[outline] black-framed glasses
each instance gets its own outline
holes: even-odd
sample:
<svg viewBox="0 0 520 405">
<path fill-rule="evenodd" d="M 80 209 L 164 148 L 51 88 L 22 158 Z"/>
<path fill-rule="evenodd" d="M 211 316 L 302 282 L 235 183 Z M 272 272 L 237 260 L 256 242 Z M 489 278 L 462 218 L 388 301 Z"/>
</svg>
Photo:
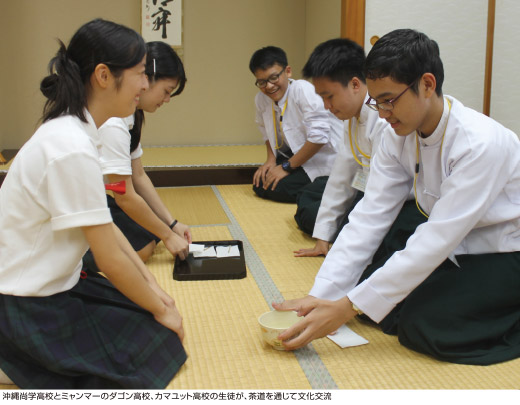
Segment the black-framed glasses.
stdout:
<svg viewBox="0 0 520 405">
<path fill-rule="evenodd" d="M 258 79 L 255 81 L 255 85 L 259 88 L 264 88 L 266 87 L 268 82 L 272 84 L 274 84 L 278 82 L 279 78 L 283 73 L 285 71 L 286 67 L 284 67 L 278 74 L 274 74 L 270 76 L 266 79 Z"/>
<path fill-rule="evenodd" d="M 365 104 L 370 108 L 376 111 L 382 110 L 385 111 L 389 111 L 393 110 L 394 106 L 394 103 L 409 89 L 415 84 L 415 82 L 411 84 L 405 89 L 405 90 L 395 97 L 393 99 L 379 103 L 377 103 L 375 99 L 369 98 Z"/>
</svg>

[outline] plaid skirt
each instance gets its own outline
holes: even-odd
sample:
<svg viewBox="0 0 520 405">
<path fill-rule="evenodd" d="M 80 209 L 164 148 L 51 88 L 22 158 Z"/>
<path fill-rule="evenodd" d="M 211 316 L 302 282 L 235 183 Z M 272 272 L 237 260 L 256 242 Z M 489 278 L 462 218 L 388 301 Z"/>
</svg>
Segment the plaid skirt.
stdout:
<svg viewBox="0 0 520 405">
<path fill-rule="evenodd" d="M 75 287 L 68 291 L 46 297 L 25 297 L 0 295 L 0 367 L 21 389 L 164 389 L 187 359 L 187 355 L 176 333 L 156 322 L 151 314 L 126 298 L 104 277 L 89 272 L 87 279 L 81 279 Z"/>
</svg>

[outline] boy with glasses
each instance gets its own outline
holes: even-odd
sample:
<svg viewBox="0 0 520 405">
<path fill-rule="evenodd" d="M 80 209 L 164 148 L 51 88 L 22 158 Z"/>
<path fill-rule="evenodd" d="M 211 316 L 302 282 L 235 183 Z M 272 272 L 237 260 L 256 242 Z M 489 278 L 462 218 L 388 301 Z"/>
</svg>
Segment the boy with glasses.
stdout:
<svg viewBox="0 0 520 405">
<path fill-rule="evenodd" d="M 252 55 L 249 67 L 256 79 L 255 84 L 260 90 L 255 99 L 256 109 L 256 122 L 261 132 L 266 145 L 267 153 L 267 160 L 256 172 L 253 179 L 253 188 L 257 195 L 264 198 L 282 202 L 295 202 L 298 192 L 317 177 L 329 175 L 343 136 L 342 123 L 326 110 L 320 97 L 315 94 L 314 87 L 306 80 L 291 80 L 292 69 L 288 64 L 285 52 L 278 47 L 268 46 L 258 50 Z"/>
<path fill-rule="evenodd" d="M 488 365 L 520 357 L 520 198 L 520 142 L 517 135 L 490 118 L 462 105 L 458 100 L 442 94 L 443 68 L 437 43 L 418 31 L 395 30 L 381 38 L 370 51 L 365 64 L 369 102 L 394 129 L 384 133 L 377 153 L 371 165 L 371 173 L 364 198 L 352 211 L 350 218 L 325 260 L 308 297 L 274 305 L 279 310 L 297 309 L 306 318 L 279 337 L 287 340 L 301 331 L 301 335 L 285 342 L 287 349 L 295 349 L 329 333 L 361 312 L 381 325 L 384 332 L 397 335 L 400 343 L 409 348 L 454 363 Z M 415 189 L 418 209 L 428 218 L 409 239 L 405 249 L 396 253 L 381 267 L 371 273 L 363 272 L 406 198 L 410 186 Z"/>
<path fill-rule="evenodd" d="M 336 159 L 329 179 L 323 182 L 321 177 L 304 188 L 298 196 L 295 219 L 301 230 L 317 239 L 315 246 L 309 249 L 301 249 L 295 252 L 295 256 L 304 257 L 326 255 L 329 250 L 329 244 L 333 242 L 342 228 L 348 221 L 348 214 L 363 196 L 370 169 L 370 163 L 377 150 L 382 132 L 389 126 L 386 121 L 378 117 L 377 113 L 364 104 L 369 99 L 363 69 L 365 54 L 363 48 L 345 37 L 326 41 L 316 47 L 303 68 L 304 77 L 312 79 L 317 94 L 321 96 L 327 109 L 339 119 L 344 121 L 344 146 Z M 401 212 L 374 258 L 373 263 L 384 262 L 393 252 L 403 249 L 407 239 L 414 231 L 418 224 L 424 222 L 424 217 L 417 211 L 413 197 L 405 203 Z"/>
</svg>

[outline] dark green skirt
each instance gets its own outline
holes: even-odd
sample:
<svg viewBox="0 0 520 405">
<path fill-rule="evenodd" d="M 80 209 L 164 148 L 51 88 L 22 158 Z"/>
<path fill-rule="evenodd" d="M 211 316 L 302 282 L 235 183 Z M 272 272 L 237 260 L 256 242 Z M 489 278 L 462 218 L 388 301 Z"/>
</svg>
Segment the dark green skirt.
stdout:
<svg viewBox="0 0 520 405">
<path fill-rule="evenodd" d="M 187 356 L 177 334 L 156 322 L 151 314 L 127 299 L 104 277 L 90 273 L 86 279 L 81 279 L 72 290 L 46 297 L 23 297 L 0 295 L 0 367 L 20 388 L 37 389 L 164 389 L 186 360 Z"/>
<path fill-rule="evenodd" d="M 387 315 L 379 324 L 384 333 L 397 335 L 402 345 L 418 352 L 430 355 L 439 360 L 460 364 L 489 365 L 520 357 L 520 252 L 456 256 L 459 267 L 449 260 L 444 261 L 434 272 Z M 408 231 L 416 228 L 423 219 L 413 211 L 413 207 L 409 203 L 407 215 L 400 216 L 377 253 L 378 259 L 366 269 L 359 282 L 367 278 L 387 261 L 393 249 L 399 250 L 399 244 L 406 243 L 407 237 L 403 222 L 409 224 Z"/>
</svg>

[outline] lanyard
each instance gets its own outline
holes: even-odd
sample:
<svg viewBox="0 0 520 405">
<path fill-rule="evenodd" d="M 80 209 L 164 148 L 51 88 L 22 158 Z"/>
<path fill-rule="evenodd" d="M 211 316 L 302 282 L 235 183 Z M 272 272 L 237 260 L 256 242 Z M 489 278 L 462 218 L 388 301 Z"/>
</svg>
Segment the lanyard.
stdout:
<svg viewBox="0 0 520 405">
<path fill-rule="evenodd" d="M 416 163 L 413 187 L 414 185 L 414 194 L 416 205 L 421 214 L 428 218 L 429 217 L 421 208 L 418 202 L 417 197 L 416 183 L 419 171 L 419 150 L 418 133 L 416 130 Z M 451 111 L 451 105 L 450 101 L 446 98 L 449 107 L 448 118 L 447 118 L 444 130 L 442 137 L 440 151 L 440 158 L 442 164 L 442 152 L 443 144 L 448 123 Z"/>
<path fill-rule="evenodd" d="M 276 123 L 276 116 L 274 106 L 274 101 L 272 104 L 273 124 L 275 136 L 275 148 L 276 150 L 280 149 L 283 145 L 283 137 L 281 133 L 280 139 L 282 140 L 282 144 L 278 146 L 278 133 Z M 288 100 L 288 95 L 280 115 L 280 132 L 282 132 L 282 127 L 283 117 L 287 106 Z"/>
<path fill-rule="evenodd" d="M 354 150 L 352 138 L 351 133 L 351 123 L 352 119 L 350 119 L 349 122 L 348 128 L 348 132 L 352 154 L 354 158 L 358 164 L 364 167 L 369 167 L 370 165 L 369 164 L 365 164 L 359 160 Z M 356 149 L 362 156 L 366 158 L 370 161 L 371 157 L 371 156 L 364 153 L 360 148 L 357 142 L 357 135 L 359 124 L 359 119 L 356 118 L 356 128 L 354 136 L 354 141 L 356 148 Z"/>
</svg>

